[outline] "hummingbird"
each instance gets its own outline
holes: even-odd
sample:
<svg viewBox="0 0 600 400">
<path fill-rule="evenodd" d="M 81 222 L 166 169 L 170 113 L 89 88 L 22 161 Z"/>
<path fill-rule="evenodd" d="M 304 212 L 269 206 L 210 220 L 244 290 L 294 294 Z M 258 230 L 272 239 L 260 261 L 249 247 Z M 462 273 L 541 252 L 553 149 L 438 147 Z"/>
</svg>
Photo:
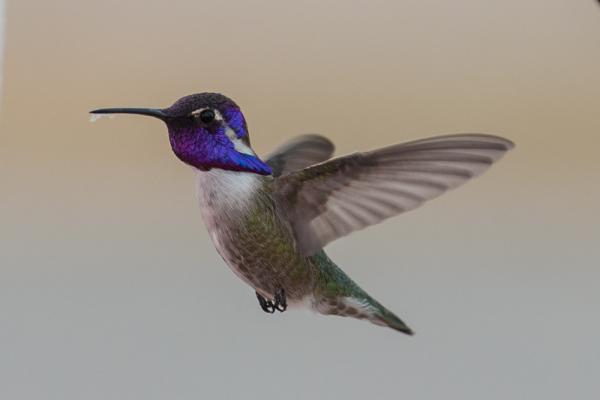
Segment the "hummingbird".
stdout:
<svg viewBox="0 0 600 400">
<path fill-rule="evenodd" d="M 515 145 L 502 137 L 483 134 L 454 134 L 428 138 L 333 158 L 334 146 L 326 137 L 314 134 L 297 136 L 279 147 L 262 160 L 251 147 L 247 124 L 241 109 L 233 100 L 219 93 L 200 93 L 183 97 L 167 108 L 109 108 L 93 110 L 91 114 L 136 114 L 157 118 L 166 124 L 171 147 L 177 158 L 197 170 L 198 196 L 200 212 L 216 250 L 235 274 L 254 289 L 260 308 L 268 313 L 283 312 L 290 306 L 307 307 L 321 314 L 360 318 L 410 335 L 414 332 L 398 317 L 368 294 L 333 262 L 322 249 L 330 242 L 388 218 L 413 209 L 480 174 Z"/>
</svg>

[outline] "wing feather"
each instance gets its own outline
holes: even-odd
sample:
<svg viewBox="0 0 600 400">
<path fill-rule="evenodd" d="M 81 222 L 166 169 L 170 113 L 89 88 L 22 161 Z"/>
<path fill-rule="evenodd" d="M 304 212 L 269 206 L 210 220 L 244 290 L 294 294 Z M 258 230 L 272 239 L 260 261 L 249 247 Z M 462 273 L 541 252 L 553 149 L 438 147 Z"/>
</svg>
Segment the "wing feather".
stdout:
<svg viewBox="0 0 600 400">
<path fill-rule="evenodd" d="M 282 168 L 281 177 L 276 180 L 276 198 L 290 221 L 300 250 L 305 255 L 312 255 L 331 241 L 395 215 L 411 210 L 480 174 L 514 146 L 510 141 L 496 136 L 472 134 L 442 136 L 390 146 L 382 149 L 335 158 L 294 172 L 289 172 L 287 168 Z M 325 151 L 312 153 L 297 150 L 303 161 L 310 160 L 305 154 L 317 154 L 321 157 L 325 156 Z M 287 165 L 302 165 L 289 161 Z"/>
<path fill-rule="evenodd" d="M 266 158 L 266 162 L 271 166 L 275 177 L 289 173 L 329 159 L 333 155 L 334 149 L 333 143 L 325 137 L 314 134 L 309 134 L 296 137 L 285 143 L 278 148 Z"/>
</svg>

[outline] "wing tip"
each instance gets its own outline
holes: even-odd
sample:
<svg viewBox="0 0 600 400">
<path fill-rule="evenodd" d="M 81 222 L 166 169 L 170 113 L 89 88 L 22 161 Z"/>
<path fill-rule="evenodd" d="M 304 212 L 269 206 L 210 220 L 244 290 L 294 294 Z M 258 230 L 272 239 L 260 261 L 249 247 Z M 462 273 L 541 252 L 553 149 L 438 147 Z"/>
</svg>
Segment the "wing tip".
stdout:
<svg viewBox="0 0 600 400">
<path fill-rule="evenodd" d="M 301 139 L 303 139 L 301 138 L 313 140 L 319 142 L 329 150 L 332 155 L 334 153 L 335 147 L 334 143 L 328 138 L 322 135 L 315 133 L 307 133 L 302 135 L 301 135 L 297 138 Z"/>
<path fill-rule="evenodd" d="M 498 135 L 490 134 L 469 134 L 475 137 L 488 139 L 485 141 L 492 141 L 498 144 L 503 146 L 505 151 L 508 151 L 512 149 L 516 146 L 514 142 L 511 140 L 507 138 Z"/>
<path fill-rule="evenodd" d="M 496 157 L 490 157 L 493 164 L 505 155 L 504 154 L 516 147 L 516 144 L 511 140 L 505 137 L 493 134 L 477 133 L 464 133 L 462 134 L 454 134 L 439 136 L 436 138 L 442 139 L 445 137 L 449 139 L 465 139 L 474 140 L 498 146 L 495 150 L 500 152 Z"/>
<path fill-rule="evenodd" d="M 498 143 L 502 145 L 506 148 L 506 152 L 512 149 L 516 146 L 514 142 L 511 140 L 507 138 L 501 136 L 489 134 L 478 134 L 482 137 L 485 137 L 493 140 Z"/>
</svg>

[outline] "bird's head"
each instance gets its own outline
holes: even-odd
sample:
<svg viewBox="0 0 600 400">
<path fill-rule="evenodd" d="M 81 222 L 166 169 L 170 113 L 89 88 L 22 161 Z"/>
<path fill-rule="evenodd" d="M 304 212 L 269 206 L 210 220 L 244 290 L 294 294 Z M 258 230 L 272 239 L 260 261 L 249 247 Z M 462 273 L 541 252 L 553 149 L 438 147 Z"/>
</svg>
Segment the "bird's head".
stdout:
<svg viewBox="0 0 600 400">
<path fill-rule="evenodd" d="M 201 170 L 209 170 L 213 168 L 218 168 L 226 170 L 249 172 L 265 175 L 271 174 L 271 168 L 256 156 L 250 145 L 249 137 L 245 119 L 239 107 L 230 99 L 223 95 L 216 93 L 202 93 L 186 96 L 176 101 L 172 106 L 162 109 L 132 108 L 110 108 L 91 111 L 92 114 L 114 114 L 121 113 L 145 115 L 157 118 L 166 123 L 168 130 L 171 147 L 178 158 L 184 162 Z"/>
</svg>

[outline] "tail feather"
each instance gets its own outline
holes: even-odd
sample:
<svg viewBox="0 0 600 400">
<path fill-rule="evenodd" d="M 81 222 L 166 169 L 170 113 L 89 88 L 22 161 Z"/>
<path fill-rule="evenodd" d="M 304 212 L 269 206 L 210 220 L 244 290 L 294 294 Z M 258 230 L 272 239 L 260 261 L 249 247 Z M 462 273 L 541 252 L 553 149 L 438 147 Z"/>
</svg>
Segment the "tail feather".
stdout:
<svg viewBox="0 0 600 400">
<path fill-rule="evenodd" d="M 410 336 L 414 334 L 413 330 L 405 324 L 402 320 L 371 297 L 365 293 L 357 296 L 347 296 L 325 297 L 318 301 L 316 307 L 319 313 L 329 315 L 335 315 L 360 319 L 365 319 L 374 324 L 388 327 L 406 334 Z"/>
<path fill-rule="evenodd" d="M 414 331 L 408 326 L 398 317 L 393 313 L 384 307 L 380 303 L 375 302 L 377 311 L 373 312 L 368 320 L 371 322 L 378 325 L 386 326 L 409 335 L 414 335 Z"/>
<path fill-rule="evenodd" d="M 365 319 L 377 325 L 385 326 L 412 336 L 414 333 L 402 320 L 370 296 L 329 259 L 323 250 L 311 257 L 312 262 L 319 267 L 321 277 L 314 293 L 313 306 L 320 314 L 345 316 L 360 319 Z"/>
</svg>

